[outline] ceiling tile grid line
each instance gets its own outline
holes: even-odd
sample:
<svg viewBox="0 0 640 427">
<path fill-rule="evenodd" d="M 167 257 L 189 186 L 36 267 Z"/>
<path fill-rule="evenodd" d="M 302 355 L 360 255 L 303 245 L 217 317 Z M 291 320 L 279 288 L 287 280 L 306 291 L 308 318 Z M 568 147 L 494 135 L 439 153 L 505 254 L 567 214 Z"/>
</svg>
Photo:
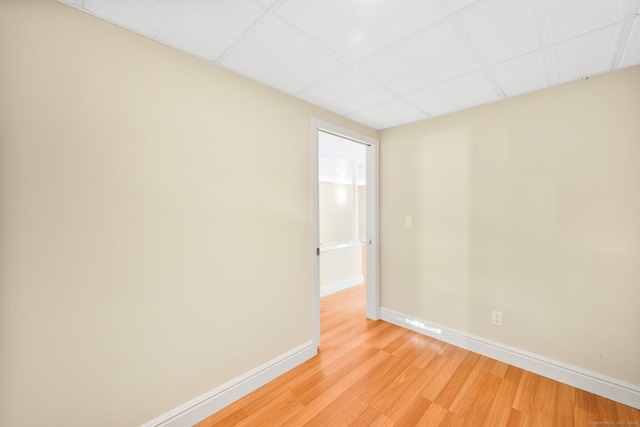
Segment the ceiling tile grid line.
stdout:
<svg viewBox="0 0 640 427">
<path fill-rule="evenodd" d="M 471 51 L 476 61 L 481 64 L 480 69 L 484 71 L 485 76 L 496 89 L 501 98 L 507 98 L 504 91 L 495 77 L 489 68 L 490 63 L 482 54 L 479 47 L 479 43 L 470 33 L 468 27 L 463 24 L 458 17 L 457 23 L 462 34 L 464 34 L 463 40 Z"/>
<path fill-rule="evenodd" d="M 256 19 L 241 34 L 235 39 L 233 44 L 214 61 L 219 64 L 224 62 L 225 59 L 240 45 L 259 27 L 273 14 L 274 8 L 270 8 L 268 9 L 264 9 L 262 14 Z M 192 4 L 194 0 L 185 0 Z"/>
<path fill-rule="evenodd" d="M 640 0 L 249 0 L 57 0 L 63 3 L 314 104 L 378 129 L 436 116 L 634 65 L 640 64 Z"/>
<path fill-rule="evenodd" d="M 406 95 L 417 91 L 421 88 L 435 86 L 435 85 L 412 59 L 392 48 L 389 48 L 388 52 L 393 52 L 400 60 L 405 62 L 408 66 L 403 73 L 386 78 L 380 79 L 373 77 L 380 89 L 388 93 L 395 94 L 395 98 L 400 99 L 405 103 L 425 113 L 430 118 L 432 114 L 419 106 L 415 103 L 406 98 Z M 384 102 L 388 101 L 388 99 L 383 99 L 378 102 L 371 105 L 372 107 Z M 354 65 L 356 69 L 368 60 L 364 60 Z"/>
<path fill-rule="evenodd" d="M 320 42 L 316 42 L 318 47 L 327 51 L 332 55 L 335 56 L 348 65 L 347 67 L 323 78 L 321 82 L 326 81 L 351 68 L 357 67 L 357 65 L 368 60 L 392 44 L 387 40 L 377 31 L 372 26 L 366 19 L 360 17 L 348 21 L 344 29 L 331 33 Z M 359 37 L 364 37 L 363 32 L 367 32 L 377 38 L 378 43 L 382 46 L 382 49 L 377 49 L 373 52 L 369 53 L 371 49 L 365 51 L 365 54 L 359 54 L 354 58 L 349 52 L 336 46 L 343 44 L 348 44 L 349 40 L 344 38 L 345 33 L 351 33 L 352 39 L 357 43 Z M 326 45 L 329 41 L 333 44 L 330 46 Z M 338 43 L 339 41 L 347 43 Z"/>
<path fill-rule="evenodd" d="M 170 6 L 164 20 L 158 33 L 156 36 L 159 41 L 168 41 L 170 35 L 178 24 L 179 17 L 182 15 L 187 6 L 187 0 L 176 0 L 174 4 Z M 188 20 L 191 25 L 198 26 L 198 23 L 193 20 Z M 222 34 L 215 34 L 221 37 L 222 37 Z M 233 42 L 230 38 L 229 43 Z M 204 30 L 209 28 L 201 28 Z"/>
<path fill-rule="evenodd" d="M 392 93 L 394 93 L 399 97 L 415 91 L 420 88 L 433 86 L 434 82 L 429 78 L 419 64 L 411 57 L 396 49 L 397 43 L 387 48 L 386 52 L 396 56 L 396 65 L 399 60 L 405 63 L 405 67 L 403 72 L 396 74 L 390 73 L 387 78 L 379 78 L 374 75 L 373 77 L 377 82 L 379 86 Z M 365 63 L 373 59 L 370 57 L 354 65 L 357 68 L 362 68 Z M 405 101 L 419 109 L 425 111 L 413 104 L 404 97 Z M 384 64 L 378 64 L 379 68 L 385 66 Z M 368 76 L 376 72 L 369 71 Z M 368 71 L 364 71 L 366 75 Z"/>
<path fill-rule="evenodd" d="M 433 116 L 433 112 L 428 111 L 421 107 L 416 103 L 408 99 L 402 95 L 407 95 L 428 87 L 436 86 L 436 83 L 427 74 L 419 62 L 415 60 L 413 56 L 401 51 L 397 49 L 398 45 L 417 33 L 395 43 L 389 50 L 393 52 L 409 65 L 410 71 L 404 74 L 405 81 L 404 82 L 406 88 L 406 77 L 412 74 L 414 80 L 422 78 L 424 82 L 418 89 L 414 86 L 405 92 L 402 88 L 402 83 L 397 80 L 400 76 L 395 76 L 395 79 L 389 79 L 378 82 L 384 87 L 388 87 L 391 91 L 396 93 L 411 105 L 428 114 L 429 118 Z M 443 25 L 442 22 L 448 19 L 454 19 L 454 15 L 450 15 L 437 23 L 431 25 L 419 32 L 427 31 L 436 28 L 435 26 L 439 24 Z M 455 102 L 447 94 L 443 94 L 451 103 Z M 396 89 L 393 88 L 395 82 Z"/>
<path fill-rule="evenodd" d="M 411 63 L 413 68 L 413 72 L 416 72 L 425 77 L 425 82 L 430 80 L 424 76 L 424 72 L 420 70 L 420 68 L 416 66 L 415 62 L 410 59 L 411 58 L 406 58 L 407 62 Z M 371 57 L 368 57 L 356 62 L 352 62 L 352 64 L 347 70 L 358 68 L 359 65 L 362 64 L 371 59 Z M 418 107 L 413 103 L 404 98 L 401 98 L 403 103 L 408 104 L 414 108 L 415 108 L 427 114 L 430 118 L 431 114 Z M 325 82 L 344 72 L 344 69 L 335 74 L 327 77 L 327 78 L 319 83 Z M 381 81 L 376 79 L 381 88 L 386 88 L 388 81 Z M 392 47 L 389 47 L 389 50 L 394 52 L 403 58 L 403 54 L 392 49 Z M 374 104 L 370 107 L 375 107 L 379 104 Z M 386 102 L 386 100 L 382 100 L 380 103 Z"/>
<path fill-rule="evenodd" d="M 356 65 L 357 67 L 357 64 Z M 383 83 L 384 83 L 384 82 L 383 81 Z"/>
<path fill-rule="evenodd" d="M 333 77 L 334 76 L 329 76 L 324 80 L 327 80 Z M 352 65 L 352 67 L 355 66 L 357 66 L 358 62 L 355 62 L 355 65 Z M 261 52 L 256 52 L 257 55 L 261 54 L 259 53 Z M 240 43 L 236 43 L 236 47 L 238 44 Z M 338 71 L 341 72 L 342 72 L 342 70 Z M 255 28 L 257 27 L 253 27 L 251 28 Z M 360 62 L 362 62 L 361 60 Z"/>
<path fill-rule="evenodd" d="M 184 12 L 188 4 L 187 0 L 176 0 L 173 4 L 169 6 L 166 16 L 160 29 L 156 37 L 160 40 L 165 40 L 167 36 L 167 33 L 171 32 L 177 24 L 178 19 Z M 194 25 L 198 24 L 195 22 L 190 22 Z M 229 40 L 230 42 L 233 40 Z"/>
<path fill-rule="evenodd" d="M 640 22 L 640 0 L 635 2 L 638 4 L 637 9 L 633 3 L 634 2 L 629 2 L 626 12 L 617 46 L 615 58 L 612 65 L 612 69 L 619 68 L 621 66 L 627 47 L 633 43 L 632 32 L 635 24 L 636 28 Z M 637 43 L 637 47 L 640 47 L 640 36 Z"/>
<path fill-rule="evenodd" d="M 551 34 L 548 23 L 548 21 L 544 18 L 549 15 L 548 6 L 548 2 L 539 1 L 535 1 L 532 3 L 534 18 L 538 24 L 536 27 L 537 34 L 540 44 L 543 61 L 543 74 L 545 78 L 547 87 L 557 84 L 558 78 L 557 73 L 553 65 L 553 57 L 550 50 L 548 47 L 552 45 L 551 38 Z"/>
<path fill-rule="evenodd" d="M 256 34 L 267 19 L 273 19 L 285 26 L 291 31 L 297 33 L 299 38 L 305 39 L 309 47 L 305 50 L 301 50 L 283 59 L 284 66 L 290 66 L 297 61 L 304 60 L 310 53 L 313 50 L 320 52 L 326 57 L 335 57 L 338 61 L 344 64 L 318 79 L 316 77 L 314 84 L 321 84 L 352 67 L 349 62 L 334 51 L 323 44 L 317 41 L 294 25 L 279 16 L 275 11 L 286 1 L 280 0 L 268 10 L 270 17 L 265 17 L 254 25 L 244 34 L 242 39 L 238 39 L 230 49 L 226 52 L 224 56 L 218 59 L 218 64 L 225 67 L 225 57 L 230 55 L 237 49 L 246 49 L 253 52 L 256 55 L 264 55 L 264 53 L 253 47 L 243 45 L 243 42 Z M 262 77 L 269 72 L 263 69 L 263 73 L 258 72 L 251 76 L 258 81 L 262 81 Z M 310 84 L 290 94 L 298 93 L 305 89 L 307 89 L 313 84 Z M 305 71 L 298 69 L 298 73 L 305 74 Z M 234 67 L 226 67 L 232 70 Z"/>
<path fill-rule="evenodd" d="M 623 67 L 628 65 L 639 64 L 640 62 L 640 7 L 637 16 L 634 20 L 631 28 L 631 32 L 627 41 L 627 44 L 620 62 L 622 68 Z"/>
<path fill-rule="evenodd" d="M 189 0 L 176 0 L 169 10 L 166 18 L 161 28 L 157 37 L 158 40 L 171 46 L 176 47 L 201 58 L 207 61 L 214 62 L 235 42 L 233 37 L 218 30 L 195 17 L 189 17 L 186 13 L 189 4 Z"/>
<path fill-rule="evenodd" d="M 103 19 L 147 37 L 155 39 L 167 12 L 167 6 L 144 0 L 137 0 L 127 4 L 130 9 L 125 9 L 114 3 L 104 0 L 85 0 L 75 5 L 82 10 L 99 18 Z"/>
</svg>

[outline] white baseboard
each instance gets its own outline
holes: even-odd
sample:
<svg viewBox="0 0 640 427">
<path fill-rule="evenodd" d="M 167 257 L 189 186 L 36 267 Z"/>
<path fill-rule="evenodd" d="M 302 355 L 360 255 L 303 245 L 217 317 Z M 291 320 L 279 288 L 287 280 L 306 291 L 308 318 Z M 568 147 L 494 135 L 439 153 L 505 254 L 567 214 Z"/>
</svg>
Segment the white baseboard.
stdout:
<svg viewBox="0 0 640 427">
<path fill-rule="evenodd" d="M 316 355 L 317 350 L 310 341 L 224 384 L 141 426 L 142 427 L 184 427 L 193 425 L 250 393 Z"/>
<path fill-rule="evenodd" d="M 364 283 L 364 275 L 360 275 L 342 281 L 333 283 L 329 285 L 323 286 L 320 289 L 320 296 L 323 297 L 337 292 L 348 288 L 354 286 Z"/>
<path fill-rule="evenodd" d="M 632 384 L 608 377 L 560 362 L 463 332 L 433 324 L 381 307 L 380 312 L 380 318 L 385 321 L 414 331 L 474 352 L 535 373 L 638 409 L 640 409 L 640 387 Z"/>
</svg>

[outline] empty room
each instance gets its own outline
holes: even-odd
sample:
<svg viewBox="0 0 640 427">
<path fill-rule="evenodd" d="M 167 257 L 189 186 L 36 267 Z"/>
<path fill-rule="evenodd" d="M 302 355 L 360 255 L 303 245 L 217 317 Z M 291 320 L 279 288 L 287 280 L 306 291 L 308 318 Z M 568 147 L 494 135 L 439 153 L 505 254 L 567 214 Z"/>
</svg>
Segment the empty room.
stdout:
<svg viewBox="0 0 640 427">
<path fill-rule="evenodd" d="M 0 427 L 334 426 L 640 426 L 640 0 L 0 0 Z M 354 264 L 328 276 L 329 261 L 347 253 Z M 320 218 L 327 205 L 349 213 L 345 220 Z M 322 152 L 323 138 L 334 143 L 331 155 Z"/>
</svg>

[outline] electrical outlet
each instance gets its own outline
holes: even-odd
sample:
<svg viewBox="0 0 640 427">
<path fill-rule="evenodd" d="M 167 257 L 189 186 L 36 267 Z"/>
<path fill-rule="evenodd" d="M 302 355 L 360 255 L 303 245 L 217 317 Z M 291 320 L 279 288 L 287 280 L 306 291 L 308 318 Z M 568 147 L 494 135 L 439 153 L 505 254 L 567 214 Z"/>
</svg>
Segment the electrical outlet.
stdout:
<svg viewBox="0 0 640 427">
<path fill-rule="evenodd" d="M 495 311 L 492 311 L 492 324 L 498 326 L 502 326 L 502 312 L 493 310 Z"/>
</svg>

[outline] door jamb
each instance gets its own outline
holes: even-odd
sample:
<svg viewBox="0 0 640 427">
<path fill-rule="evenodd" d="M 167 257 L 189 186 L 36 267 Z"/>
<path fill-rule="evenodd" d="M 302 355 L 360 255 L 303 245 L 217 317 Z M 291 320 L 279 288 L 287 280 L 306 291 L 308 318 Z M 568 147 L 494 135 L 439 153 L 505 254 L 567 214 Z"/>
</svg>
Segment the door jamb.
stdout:
<svg viewBox="0 0 640 427">
<path fill-rule="evenodd" d="M 319 156 L 318 132 L 323 131 L 368 145 L 366 161 L 366 175 L 367 179 L 366 204 L 367 231 L 366 236 L 366 317 L 373 320 L 379 320 L 380 295 L 379 288 L 379 140 L 321 120 L 313 118 L 311 122 L 311 167 L 312 207 L 311 288 L 311 316 L 312 342 L 317 350 L 320 343 L 320 296 L 319 273 L 319 174 L 318 166 Z"/>
</svg>

